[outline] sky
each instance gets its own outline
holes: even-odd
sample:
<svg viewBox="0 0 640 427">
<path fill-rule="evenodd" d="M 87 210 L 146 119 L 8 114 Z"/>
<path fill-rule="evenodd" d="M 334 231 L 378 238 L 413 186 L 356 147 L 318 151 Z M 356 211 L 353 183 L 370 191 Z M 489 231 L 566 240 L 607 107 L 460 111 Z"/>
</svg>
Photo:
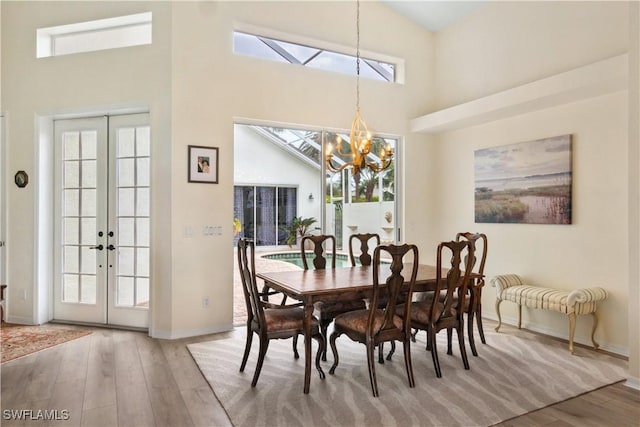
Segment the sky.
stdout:
<svg viewBox="0 0 640 427">
<path fill-rule="evenodd" d="M 485 180 L 524 177 L 532 175 L 543 175 L 571 171 L 571 135 L 564 135 L 554 137 L 477 150 L 475 152 L 475 181 Z"/>
</svg>

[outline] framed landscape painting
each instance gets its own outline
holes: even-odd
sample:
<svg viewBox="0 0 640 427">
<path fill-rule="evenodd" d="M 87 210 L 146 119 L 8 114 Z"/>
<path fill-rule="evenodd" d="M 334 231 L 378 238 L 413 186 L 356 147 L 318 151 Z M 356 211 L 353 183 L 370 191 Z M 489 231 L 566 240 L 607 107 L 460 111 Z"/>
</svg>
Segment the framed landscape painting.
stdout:
<svg viewBox="0 0 640 427">
<path fill-rule="evenodd" d="M 475 187 L 475 223 L 572 224 L 572 174 L 571 151 L 572 139 L 570 134 L 474 151 Z"/>
</svg>

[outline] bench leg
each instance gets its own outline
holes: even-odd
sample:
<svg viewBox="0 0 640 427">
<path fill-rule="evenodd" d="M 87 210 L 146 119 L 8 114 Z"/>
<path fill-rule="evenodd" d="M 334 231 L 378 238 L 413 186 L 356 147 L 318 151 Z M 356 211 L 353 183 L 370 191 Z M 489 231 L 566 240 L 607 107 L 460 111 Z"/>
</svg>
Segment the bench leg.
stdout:
<svg viewBox="0 0 640 427">
<path fill-rule="evenodd" d="M 593 317 L 593 326 L 591 335 L 591 339 L 595 350 L 599 348 L 599 344 L 596 342 L 594 337 L 597 325 L 598 325 L 598 318 L 596 312 L 592 312 L 594 313 L 591 313 Z"/>
<path fill-rule="evenodd" d="M 497 333 L 501 325 L 501 320 L 500 309 L 500 304 L 502 300 L 498 299 L 496 299 L 495 308 L 498 319 L 498 324 L 495 328 L 495 330 Z"/>
<path fill-rule="evenodd" d="M 518 329 L 521 329 L 522 309 L 522 305 L 520 304 L 518 304 Z"/>
<path fill-rule="evenodd" d="M 574 311 L 573 313 L 569 313 L 569 349 L 572 354 L 574 353 L 574 338 L 576 322 L 576 315 Z"/>
</svg>

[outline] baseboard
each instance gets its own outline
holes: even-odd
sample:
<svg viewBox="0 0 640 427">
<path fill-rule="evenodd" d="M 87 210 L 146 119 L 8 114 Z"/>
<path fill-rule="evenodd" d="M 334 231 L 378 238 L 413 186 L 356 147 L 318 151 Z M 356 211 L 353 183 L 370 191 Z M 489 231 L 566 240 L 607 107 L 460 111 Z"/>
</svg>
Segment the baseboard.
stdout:
<svg viewBox="0 0 640 427">
<path fill-rule="evenodd" d="M 31 317 L 13 316 L 9 315 L 5 320 L 5 322 L 13 324 L 23 325 L 34 326 L 38 323 L 34 323 L 33 319 Z"/>
<path fill-rule="evenodd" d="M 632 377 L 628 377 L 625 383 L 622 384 L 625 385 L 625 386 L 639 390 L 640 390 L 640 378 Z"/>
<path fill-rule="evenodd" d="M 223 325 L 224 326 L 211 327 L 188 330 L 176 331 L 166 331 L 154 329 L 151 333 L 151 338 L 166 339 L 171 340 L 198 336 L 216 333 L 227 332 L 234 329 L 233 324 Z"/>
<path fill-rule="evenodd" d="M 556 338 L 558 338 L 568 342 L 568 334 L 559 333 L 556 329 L 547 328 L 547 327 L 536 324 L 524 322 L 524 315 L 523 320 L 522 328 L 538 333 Z M 629 351 L 628 347 L 616 345 L 598 339 L 599 345 L 600 343 L 599 349 L 620 356 L 627 358 L 629 357 Z M 502 324 L 517 327 L 518 322 L 517 318 L 508 316 L 502 316 Z M 582 341 L 580 337 L 574 337 L 574 344 L 580 344 L 589 348 L 594 348 L 589 337 L 587 341 Z M 498 320 L 497 316 L 492 313 L 487 313 L 483 312 L 483 317 L 497 322 Z"/>
</svg>

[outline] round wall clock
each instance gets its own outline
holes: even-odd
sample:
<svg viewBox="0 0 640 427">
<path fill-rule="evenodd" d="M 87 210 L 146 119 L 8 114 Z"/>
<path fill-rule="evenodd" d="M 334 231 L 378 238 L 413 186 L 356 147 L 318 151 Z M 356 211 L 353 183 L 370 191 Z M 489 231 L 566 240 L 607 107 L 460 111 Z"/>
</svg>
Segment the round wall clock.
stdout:
<svg viewBox="0 0 640 427">
<path fill-rule="evenodd" d="M 15 184 L 20 188 L 25 188 L 28 183 L 28 176 L 26 172 L 21 170 L 16 173 L 14 177 Z"/>
</svg>

